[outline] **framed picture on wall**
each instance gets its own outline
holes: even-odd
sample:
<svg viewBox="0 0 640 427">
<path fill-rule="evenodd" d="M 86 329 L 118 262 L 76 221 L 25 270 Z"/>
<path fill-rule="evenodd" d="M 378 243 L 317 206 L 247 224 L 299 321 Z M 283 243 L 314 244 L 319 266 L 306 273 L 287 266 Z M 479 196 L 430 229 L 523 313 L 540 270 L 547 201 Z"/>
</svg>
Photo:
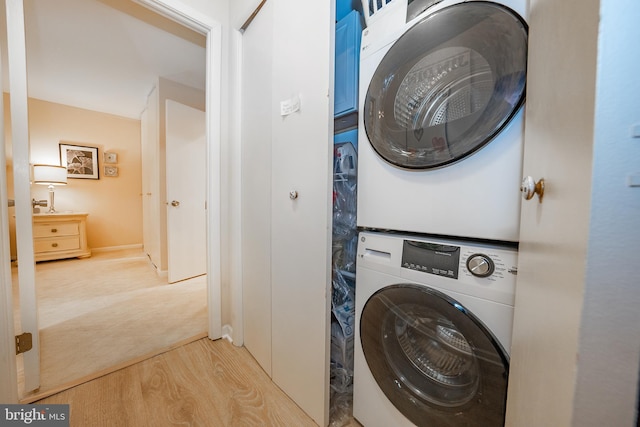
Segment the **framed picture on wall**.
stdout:
<svg viewBox="0 0 640 427">
<path fill-rule="evenodd" d="M 61 164 L 67 167 L 67 178 L 95 179 L 99 179 L 98 154 L 98 148 L 94 147 L 74 145 L 63 143 L 59 144 Z"/>
</svg>

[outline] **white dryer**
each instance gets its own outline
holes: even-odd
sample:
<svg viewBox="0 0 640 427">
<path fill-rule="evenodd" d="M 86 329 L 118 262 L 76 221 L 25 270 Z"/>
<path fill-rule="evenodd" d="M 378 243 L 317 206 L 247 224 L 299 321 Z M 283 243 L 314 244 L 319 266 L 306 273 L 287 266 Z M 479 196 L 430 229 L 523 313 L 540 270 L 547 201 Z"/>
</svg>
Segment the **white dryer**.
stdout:
<svg viewBox="0 0 640 427">
<path fill-rule="evenodd" d="M 354 379 L 353 416 L 366 427 L 410 426 L 447 427 L 478 426 L 487 427 L 503 426 L 506 406 L 507 384 L 513 313 L 517 251 L 514 247 L 493 245 L 374 232 L 364 232 L 359 235 L 357 258 L 356 327 L 354 338 Z"/>
<path fill-rule="evenodd" d="M 446 0 L 371 0 L 364 2 L 369 26 L 363 32 L 360 55 L 358 208 L 358 227 L 516 242 L 519 238 L 520 200 L 519 190 L 522 166 L 528 29 L 525 18 L 528 0 L 501 0 L 497 2 Z"/>
</svg>

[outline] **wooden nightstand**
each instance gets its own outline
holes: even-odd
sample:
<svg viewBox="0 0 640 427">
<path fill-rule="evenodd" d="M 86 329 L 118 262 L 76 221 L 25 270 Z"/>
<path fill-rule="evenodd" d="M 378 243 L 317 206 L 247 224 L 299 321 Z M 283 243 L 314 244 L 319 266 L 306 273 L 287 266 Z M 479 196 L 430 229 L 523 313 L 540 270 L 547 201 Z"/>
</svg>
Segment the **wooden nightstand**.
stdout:
<svg viewBox="0 0 640 427">
<path fill-rule="evenodd" d="M 89 213 L 76 212 L 71 213 L 33 214 L 33 220 L 34 253 L 35 261 L 40 261 L 60 259 L 77 257 L 82 258 L 91 256 L 91 252 L 87 245 L 86 230 L 86 219 Z"/>
</svg>

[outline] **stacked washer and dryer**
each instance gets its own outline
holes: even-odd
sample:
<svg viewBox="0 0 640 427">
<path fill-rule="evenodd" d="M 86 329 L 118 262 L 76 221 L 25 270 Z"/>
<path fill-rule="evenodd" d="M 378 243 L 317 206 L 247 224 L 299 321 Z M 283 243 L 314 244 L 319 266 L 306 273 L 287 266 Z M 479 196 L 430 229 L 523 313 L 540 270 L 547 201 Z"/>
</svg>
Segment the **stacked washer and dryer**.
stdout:
<svg viewBox="0 0 640 427">
<path fill-rule="evenodd" d="M 367 28 L 363 31 L 360 55 L 358 205 L 359 236 L 356 275 L 356 329 L 354 342 L 354 417 L 365 426 L 500 426 L 504 424 L 517 263 L 520 211 L 520 183 L 522 167 L 528 29 L 526 22 L 527 0 L 466 1 L 454 0 L 363 0 Z"/>
</svg>

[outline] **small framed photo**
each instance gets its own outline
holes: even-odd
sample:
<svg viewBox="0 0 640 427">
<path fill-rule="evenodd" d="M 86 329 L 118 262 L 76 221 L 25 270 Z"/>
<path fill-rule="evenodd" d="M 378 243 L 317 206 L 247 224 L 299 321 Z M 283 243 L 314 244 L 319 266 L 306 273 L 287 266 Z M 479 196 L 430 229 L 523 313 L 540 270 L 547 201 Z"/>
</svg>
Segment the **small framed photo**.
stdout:
<svg viewBox="0 0 640 427">
<path fill-rule="evenodd" d="M 105 178 L 106 177 L 117 177 L 118 175 L 118 167 L 114 166 L 105 166 L 104 171 Z"/>
<path fill-rule="evenodd" d="M 61 164 L 67 168 L 67 178 L 93 179 L 99 179 L 98 156 L 98 147 L 81 146 L 63 143 L 59 144 Z"/>
<path fill-rule="evenodd" d="M 104 155 L 104 163 L 107 164 L 117 164 L 118 160 L 117 159 L 117 153 L 111 152 L 105 152 Z"/>
</svg>

